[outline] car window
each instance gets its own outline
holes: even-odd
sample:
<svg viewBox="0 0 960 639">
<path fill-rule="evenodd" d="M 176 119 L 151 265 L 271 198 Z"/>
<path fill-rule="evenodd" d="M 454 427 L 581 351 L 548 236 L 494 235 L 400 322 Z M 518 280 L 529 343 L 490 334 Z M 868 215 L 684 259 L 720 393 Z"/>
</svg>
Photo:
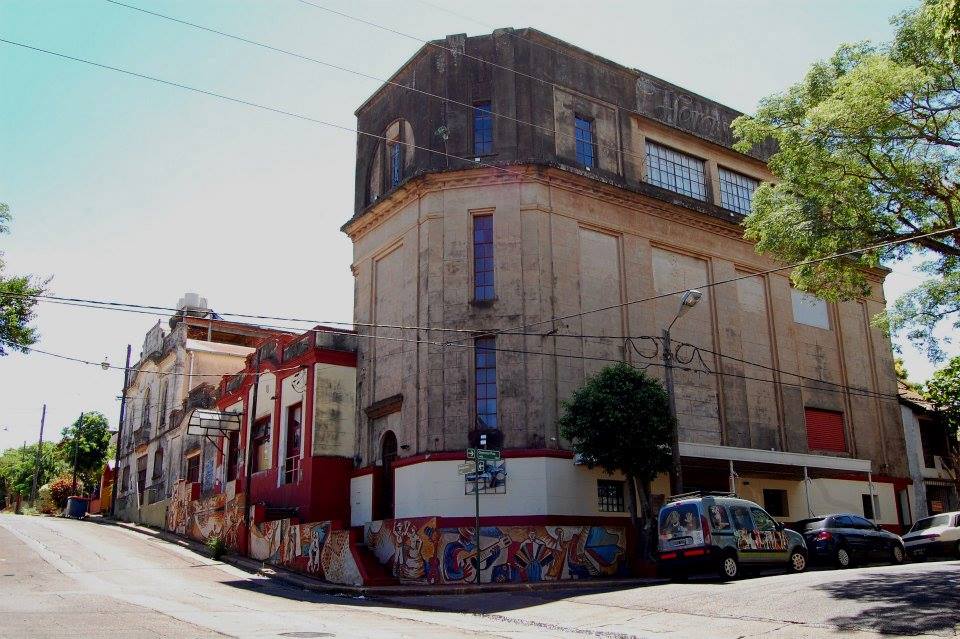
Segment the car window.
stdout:
<svg viewBox="0 0 960 639">
<path fill-rule="evenodd" d="M 811 520 L 807 520 L 800 522 L 800 527 L 802 531 L 807 531 L 816 530 L 827 526 L 827 519 L 813 519 Z"/>
<path fill-rule="evenodd" d="M 740 506 L 733 506 L 729 508 L 730 515 L 734 526 L 737 530 L 752 530 L 754 525 L 748 508 Z"/>
<path fill-rule="evenodd" d="M 914 532 L 928 529 L 934 527 L 949 525 L 950 521 L 950 515 L 938 515 L 931 517 L 921 519 L 914 523 L 909 532 Z"/>
<path fill-rule="evenodd" d="M 733 529 L 726 507 L 716 504 L 709 506 L 709 522 L 711 527 L 714 532 L 729 532 Z"/>
<path fill-rule="evenodd" d="M 659 517 L 659 533 L 660 545 L 662 549 L 669 549 L 678 547 L 703 544 L 703 534 L 697 503 L 688 503 L 671 504 L 662 508 Z"/>
<path fill-rule="evenodd" d="M 837 528 L 853 528 L 853 522 L 849 516 L 837 516 L 832 519 L 832 527 Z"/>
<path fill-rule="evenodd" d="M 856 516 L 850 516 L 849 519 L 851 520 L 853 528 L 862 529 L 873 529 L 874 525 L 866 519 Z"/>
<path fill-rule="evenodd" d="M 771 531 L 776 530 L 776 522 L 764 511 L 758 508 L 751 508 L 751 514 L 758 530 L 763 531 Z"/>
</svg>

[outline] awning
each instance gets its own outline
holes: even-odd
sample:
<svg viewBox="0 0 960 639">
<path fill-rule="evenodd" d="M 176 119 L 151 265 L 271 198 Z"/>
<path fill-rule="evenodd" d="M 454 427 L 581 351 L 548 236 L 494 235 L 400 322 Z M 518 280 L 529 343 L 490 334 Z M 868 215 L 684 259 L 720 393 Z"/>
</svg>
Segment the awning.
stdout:
<svg viewBox="0 0 960 639">
<path fill-rule="evenodd" d="M 223 412 L 214 410 L 195 408 L 190 415 L 187 432 L 189 435 L 208 436 L 224 434 L 230 432 L 240 431 L 241 413 Z"/>
<path fill-rule="evenodd" d="M 837 457 L 825 455 L 806 454 L 716 445 L 681 442 L 679 445 L 681 457 L 734 461 L 797 467 L 816 468 L 840 471 L 870 473 L 872 468 L 870 460 L 845 457 Z"/>
</svg>

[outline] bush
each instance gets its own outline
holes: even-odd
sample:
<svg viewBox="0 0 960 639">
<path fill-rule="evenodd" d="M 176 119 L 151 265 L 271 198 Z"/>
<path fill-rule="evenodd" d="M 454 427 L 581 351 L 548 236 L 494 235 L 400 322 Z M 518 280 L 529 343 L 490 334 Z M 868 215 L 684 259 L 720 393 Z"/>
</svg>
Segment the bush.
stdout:
<svg viewBox="0 0 960 639">
<path fill-rule="evenodd" d="M 57 508 L 52 498 L 51 489 L 49 484 L 44 484 L 38 491 L 38 497 L 36 506 L 39 512 L 46 514 L 53 514 L 57 512 Z"/>
<path fill-rule="evenodd" d="M 226 554 L 227 549 L 226 544 L 223 538 L 219 536 L 215 536 L 208 538 L 206 545 L 210 552 L 214 560 L 218 560 Z"/>
<path fill-rule="evenodd" d="M 72 485 L 72 477 L 64 475 L 53 480 L 49 485 L 51 498 L 56 508 L 61 509 L 65 508 L 73 490 Z"/>
</svg>

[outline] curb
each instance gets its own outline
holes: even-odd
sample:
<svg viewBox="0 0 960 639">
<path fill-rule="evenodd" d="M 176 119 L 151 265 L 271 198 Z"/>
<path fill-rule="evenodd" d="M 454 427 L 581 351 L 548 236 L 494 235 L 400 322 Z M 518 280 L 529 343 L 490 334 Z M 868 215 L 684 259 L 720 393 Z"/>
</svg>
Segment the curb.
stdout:
<svg viewBox="0 0 960 639">
<path fill-rule="evenodd" d="M 458 595 L 503 592 L 519 592 L 532 593 L 561 590 L 601 590 L 622 587 L 640 587 L 668 583 L 665 579 L 639 577 L 635 578 L 571 580 L 529 583 L 474 584 L 455 586 L 415 585 L 367 586 L 354 586 L 335 584 L 245 557 L 228 554 L 221 558 L 222 562 L 254 574 L 275 579 L 306 590 L 332 595 L 401 598 L 405 596 L 440 595 Z M 206 547 L 199 542 L 153 528 L 102 517 L 89 517 L 85 520 L 97 524 L 115 526 L 182 546 L 209 557 Z"/>
</svg>

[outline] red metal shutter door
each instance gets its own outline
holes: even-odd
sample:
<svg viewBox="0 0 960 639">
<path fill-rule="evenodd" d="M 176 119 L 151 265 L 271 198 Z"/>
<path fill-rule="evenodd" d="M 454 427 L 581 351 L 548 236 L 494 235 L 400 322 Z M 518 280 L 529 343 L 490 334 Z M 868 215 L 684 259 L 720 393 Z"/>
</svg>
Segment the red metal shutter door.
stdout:
<svg viewBox="0 0 960 639">
<path fill-rule="evenodd" d="M 844 431 L 843 413 L 817 409 L 805 408 L 805 416 L 808 444 L 809 450 L 818 451 L 847 452 Z"/>
</svg>

